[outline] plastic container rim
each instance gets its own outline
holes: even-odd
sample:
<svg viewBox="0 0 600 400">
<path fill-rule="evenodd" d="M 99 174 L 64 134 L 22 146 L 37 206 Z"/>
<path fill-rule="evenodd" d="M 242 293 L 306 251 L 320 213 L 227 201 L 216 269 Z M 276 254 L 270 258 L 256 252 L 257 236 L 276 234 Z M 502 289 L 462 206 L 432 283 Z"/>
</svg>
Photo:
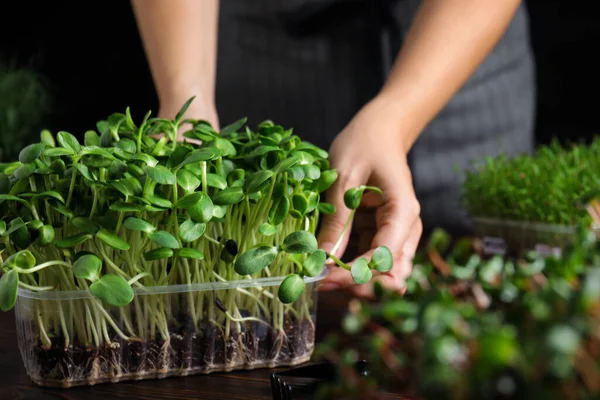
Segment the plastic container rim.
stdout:
<svg viewBox="0 0 600 400">
<path fill-rule="evenodd" d="M 256 287 L 270 287 L 279 285 L 287 276 L 272 277 L 253 279 L 245 279 L 223 282 L 211 282 L 192 284 L 167 285 L 146 287 L 138 287 L 134 288 L 134 295 L 174 294 L 178 293 L 210 291 Z M 18 297 L 39 300 L 73 300 L 94 298 L 93 294 L 88 290 L 60 291 L 47 291 L 37 292 L 25 288 L 19 287 L 18 292 Z M 323 272 L 318 276 L 314 277 L 304 277 L 304 281 L 308 284 L 320 281 L 329 273 L 326 267 Z"/>
</svg>

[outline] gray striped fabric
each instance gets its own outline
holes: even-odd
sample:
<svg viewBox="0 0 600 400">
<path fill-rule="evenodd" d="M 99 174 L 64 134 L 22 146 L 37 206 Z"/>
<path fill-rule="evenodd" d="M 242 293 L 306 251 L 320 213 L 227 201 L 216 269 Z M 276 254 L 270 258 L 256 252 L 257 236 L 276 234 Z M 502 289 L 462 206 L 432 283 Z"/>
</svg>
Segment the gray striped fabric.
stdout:
<svg viewBox="0 0 600 400">
<path fill-rule="evenodd" d="M 327 148 L 335 136 L 364 104 L 376 94 L 383 81 L 382 66 L 386 59 L 381 52 L 381 25 L 371 12 L 370 1 L 345 0 L 221 0 L 217 88 L 217 106 L 223 125 L 245 115 L 252 125 L 269 118 L 287 127 L 293 127 L 297 134 L 318 145 Z M 486 155 L 505 153 L 509 155 L 532 151 L 535 87 L 533 58 L 530 46 L 526 8 L 522 6 L 498 45 L 461 90 L 422 134 L 409 155 L 415 188 L 422 207 L 422 217 L 426 227 L 441 226 L 454 231 L 470 230 L 469 222 L 460 204 L 460 185 L 463 179 L 463 170 Z M 406 32 L 419 4 L 419 0 L 400 0 L 395 5 L 393 15 L 402 33 Z M 336 6 L 324 19 L 310 13 L 331 4 Z"/>
</svg>

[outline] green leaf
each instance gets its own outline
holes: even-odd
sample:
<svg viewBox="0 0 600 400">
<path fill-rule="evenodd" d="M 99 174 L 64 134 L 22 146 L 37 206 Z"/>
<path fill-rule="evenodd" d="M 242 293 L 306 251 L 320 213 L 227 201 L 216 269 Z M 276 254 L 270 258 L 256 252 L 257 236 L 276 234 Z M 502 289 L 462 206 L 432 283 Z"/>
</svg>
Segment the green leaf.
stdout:
<svg viewBox="0 0 600 400">
<path fill-rule="evenodd" d="M 71 156 L 75 154 L 73 150 L 69 148 L 64 148 L 59 147 L 55 148 L 46 148 L 43 152 L 43 154 L 49 157 Z"/>
<path fill-rule="evenodd" d="M 192 242 L 196 240 L 201 237 L 204 233 L 206 229 L 206 223 L 197 223 L 190 219 L 188 219 L 182 223 L 179 228 L 178 234 L 180 239 L 185 242 Z"/>
<path fill-rule="evenodd" d="M 227 187 L 227 183 L 225 179 L 219 175 L 211 173 L 207 173 L 207 185 L 210 187 L 221 189 L 221 190 L 226 188 Z"/>
<path fill-rule="evenodd" d="M 110 204 L 109 209 L 114 211 L 121 212 L 139 212 L 144 210 L 144 206 L 142 205 L 126 202 L 122 202 L 121 201 Z"/>
<path fill-rule="evenodd" d="M 363 191 L 359 188 L 351 188 L 346 191 L 344 195 L 344 202 L 347 208 L 354 210 L 358 208 L 362 199 Z"/>
<path fill-rule="evenodd" d="M 308 201 L 306 197 L 305 197 L 301 194 L 295 194 L 292 198 L 293 209 L 297 211 L 300 215 L 300 217 L 303 217 L 307 211 L 308 207 Z"/>
<path fill-rule="evenodd" d="M 288 170 L 288 176 L 293 180 L 298 182 L 302 181 L 305 177 L 305 172 L 301 165 L 295 165 Z"/>
<path fill-rule="evenodd" d="M 187 100 L 178 112 L 175 117 L 175 121 L 178 125 L 180 121 L 181 121 L 188 109 L 191 104 L 195 98 L 197 96 L 193 96 Z"/>
<path fill-rule="evenodd" d="M 41 245 L 44 246 L 48 246 L 53 243 L 53 242 L 55 238 L 55 233 L 54 229 L 52 225 L 45 225 L 40 228 L 39 233 L 39 240 Z"/>
<path fill-rule="evenodd" d="M 102 267 L 102 262 L 99 257 L 93 254 L 87 254 L 77 259 L 74 263 L 72 267 L 72 271 L 74 275 L 78 278 L 82 279 L 86 279 L 92 282 L 96 281 L 99 277 Z"/>
<path fill-rule="evenodd" d="M 251 152 L 246 156 L 249 158 L 253 158 L 262 156 L 270 152 L 280 152 L 282 151 L 279 147 L 275 146 L 262 145 L 257 147 Z"/>
<path fill-rule="evenodd" d="M 161 259 L 166 259 L 172 257 L 174 254 L 173 250 L 169 248 L 161 247 L 149 251 L 144 254 L 144 259 L 147 261 L 153 261 Z"/>
<path fill-rule="evenodd" d="M 261 170 L 254 174 L 248 183 L 246 189 L 247 193 L 252 193 L 259 190 L 262 185 L 266 182 L 274 175 L 273 171 L 269 170 Z"/>
<path fill-rule="evenodd" d="M 73 212 L 63 204 L 62 203 L 58 203 L 52 202 L 51 207 L 53 208 L 61 214 L 69 218 L 73 218 Z"/>
<path fill-rule="evenodd" d="M 291 157 L 291 156 L 284 159 L 277 164 L 273 169 L 274 173 L 277 174 L 287 171 L 287 170 L 295 165 L 300 161 L 294 157 Z"/>
<path fill-rule="evenodd" d="M 242 187 L 230 187 L 223 190 L 216 194 L 213 198 L 213 204 L 218 205 L 224 206 L 236 204 L 240 202 L 244 199 L 244 193 Z"/>
<path fill-rule="evenodd" d="M 11 310 L 14 306 L 16 302 L 18 290 L 18 274 L 15 270 L 11 270 L 6 273 L 4 273 L 0 279 L 0 310 L 4 312 Z"/>
<path fill-rule="evenodd" d="M 324 192 L 332 186 L 338 178 L 338 174 L 336 170 L 326 170 L 321 173 L 321 175 L 317 181 L 316 186 L 316 190 L 321 193 Z"/>
<path fill-rule="evenodd" d="M 272 225 L 276 226 L 280 224 L 285 220 L 288 215 L 290 207 L 290 200 L 286 197 L 282 197 L 277 202 L 273 204 L 270 210 L 268 218 L 268 222 Z"/>
<path fill-rule="evenodd" d="M 156 231 L 152 233 L 147 237 L 159 246 L 174 249 L 180 248 L 180 245 L 176 238 L 168 232 L 163 230 L 159 231 Z"/>
<path fill-rule="evenodd" d="M 81 146 L 76 137 L 69 133 L 64 131 L 60 131 L 57 135 L 57 140 L 60 145 L 64 148 L 72 150 L 74 153 L 78 154 L 81 150 Z"/>
<path fill-rule="evenodd" d="M 282 282 L 278 290 L 278 297 L 281 302 L 285 304 L 289 304 L 294 302 L 300 297 L 303 292 L 305 288 L 305 282 L 302 277 L 297 274 L 293 274 L 286 277 Z"/>
<path fill-rule="evenodd" d="M 100 138 L 97 132 L 96 132 L 92 130 L 89 130 L 85 132 L 84 137 L 84 144 L 87 146 L 100 146 Z"/>
<path fill-rule="evenodd" d="M 3 264 L 3 269 L 11 269 L 16 267 L 25 270 L 33 268 L 36 264 L 36 260 L 32 253 L 28 250 L 22 250 L 12 255 L 5 260 Z"/>
<path fill-rule="evenodd" d="M 43 143 L 33 144 L 29 145 L 22 149 L 20 153 L 18 158 L 21 163 L 26 164 L 32 163 L 39 158 L 43 151 L 46 145 Z"/>
<path fill-rule="evenodd" d="M 153 232 L 157 229 L 153 225 L 146 221 L 142 219 L 133 217 L 130 217 L 124 220 L 124 226 L 128 229 L 136 231 L 140 231 L 148 233 L 148 234 Z"/>
<path fill-rule="evenodd" d="M 149 178 L 156 182 L 160 184 L 168 185 L 172 185 L 176 184 L 176 178 L 174 174 L 167 168 L 161 165 L 157 165 L 153 167 L 147 166 L 145 169 L 147 173 Z"/>
<path fill-rule="evenodd" d="M 62 203 L 66 203 L 62 195 L 55 191 L 47 191 L 42 193 L 41 193 L 33 197 L 33 199 L 44 199 L 51 198 L 56 200 Z"/>
<path fill-rule="evenodd" d="M 78 163 L 79 164 L 74 164 L 73 167 L 76 168 L 79 173 L 85 178 L 91 181 L 95 181 L 97 180 L 95 176 L 91 173 L 86 165 Z"/>
<path fill-rule="evenodd" d="M 5 173 L 0 173 L 0 194 L 8 194 L 10 191 L 11 187 L 11 183 L 9 178 L 8 177 Z"/>
<path fill-rule="evenodd" d="M 96 237 L 98 238 L 111 247 L 115 249 L 125 251 L 130 249 L 130 245 L 122 238 L 111 232 L 105 229 L 101 229 L 96 233 Z"/>
<path fill-rule="evenodd" d="M 263 223 L 259 228 L 259 231 L 262 235 L 267 236 L 271 236 L 277 233 L 277 228 L 274 226 L 267 223 Z"/>
<path fill-rule="evenodd" d="M 318 246 L 317 240 L 314 235 L 310 232 L 306 231 L 297 231 L 291 233 L 285 237 L 281 246 L 284 251 L 288 253 L 311 253 L 316 251 Z"/>
<path fill-rule="evenodd" d="M 164 208 L 169 209 L 173 207 L 173 204 L 167 199 L 161 197 L 155 196 L 144 196 L 144 198 L 148 200 L 151 204 L 161 208 Z"/>
<path fill-rule="evenodd" d="M 234 267 L 236 272 L 241 275 L 251 275 L 262 270 L 268 266 L 276 259 L 278 252 L 276 247 L 268 246 L 258 246 L 247 251 L 237 258 Z"/>
<path fill-rule="evenodd" d="M 214 147 L 206 147 L 190 152 L 188 155 L 178 166 L 181 167 L 186 165 L 200 162 L 204 162 L 215 159 L 220 157 L 220 153 L 218 149 Z"/>
<path fill-rule="evenodd" d="M 351 269 L 351 274 L 353 279 L 355 283 L 360 284 L 364 284 L 370 281 L 372 277 L 372 273 L 369 268 L 368 263 L 366 259 L 361 257 L 352 264 Z"/>
<path fill-rule="evenodd" d="M 0 194 L 0 203 L 4 201 L 14 201 L 22 204 L 28 207 L 30 207 L 29 203 L 27 201 L 20 198 L 16 196 L 6 194 L 2 194 L 1 196 Z"/>
<path fill-rule="evenodd" d="M 132 158 L 132 160 L 137 160 L 142 162 L 148 166 L 149 167 L 153 167 L 157 166 L 158 162 L 159 161 L 155 158 L 147 154 L 143 153 L 136 153 Z"/>
<path fill-rule="evenodd" d="M 376 248 L 368 264 L 371 269 L 374 269 L 380 272 L 387 272 L 391 270 L 393 265 L 393 256 L 391 252 L 387 246 L 381 246 Z"/>
<path fill-rule="evenodd" d="M 89 233 L 90 234 L 95 235 L 100 228 L 97 223 L 90 219 L 90 218 L 78 216 L 70 220 L 70 222 L 72 225 L 85 233 Z"/>
<path fill-rule="evenodd" d="M 247 119 L 248 118 L 242 118 L 235 122 L 229 125 L 228 125 L 221 129 L 220 134 L 222 137 L 226 137 L 236 132 L 246 123 Z"/>
<path fill-rule="evenodd" d="M 228 140 L 220 137 L 215 137 L 212 143 L 220 152 L 222 157 L 231 157 L 236 155 L 237 153 L 235 146 Z"/>
<path fill-rule="evenodd" d="M 222 218 L 226 215 L 227 211 L 227 207 L 225 206 L 218 206 L 214 205 L 213 210 L 213 218 L 217 218 L 218 219 Z"/>
<path fill-rule="evenodd" d="M 20 179 L 25 179 L 32 175 L 35 172 L 36 168 L 35 164 L 31 163 L 33 164 L 24 164 L 15 170 L 13 174 L 15 178 Z"/>
<path fill-rule="evenodd" d="M 46 144 L 46 146 L 51 147 L 55 147 L 56 145 L 55 140 L 52 134 L 49 130 L 45 129 L 41 131 L 40 136 L 41 142 Z"/>
<path fill-rule="evenodd" d="M 320 168 L 316 165 L 313 164 L 304 166 L 305 176 L 307 178 L 314 181 L 320 178 L 321 174 Z"/>
<path fill-rule="evenodd" d="M 304 151 L 299 151 L 295 150 L 291 152 L 291 155 L 299 160 L 299 165 L 308 165 L 313 164 L 315 160 L 313 156 L 309 153 Z"/>
<path fill-rule="evenodd" d="M 204 259 L 204 254 L 200 251 L 195 249 L 189 248 L 182 248 L 178 250 L 177 251 L 177 255 L 180 257 L 190 259 L 194 259 L 199 260 Z"/>
<path fill-rule="evenodd" d="M 134 291 L 125 279 L 119 276 L 112 274 L 106 274 L 97 281 L 90 285 L 90 290 L 92 294 L 107 304 L 117 307 L 121 307 L 130 303 L 133 299 L 134 295 Z"/>
<path fill-rule="evenodd" d="M 568 355 L 574 355 L 579 348 L 580 342 L 581 341 L 580 334 L 576 331 L 574 327 L 567 325 L 560 325 L 553 327 L 547 336 L 547 344 L 554 351 Z"/>
<path fill-rule="evenodd" d="M 327 257 L 326 252 L 320 249 L 318 249 L 309 255 L 306 259 L 303 265 L 303 270 L 306 276 L 314 277 L 318 276 L 322 273 Z"/>
<path fill-rule="evenodd" d="M 55 245 L 59 248 L 72 248 L 80 245 L 91 239 L 92 239 L 93 235 L 86 233 L 81 233 L 56 241 Z"/>
<path fill-rule="evenodd" d="M 186 169 L 180 169 L 177 173 L 177 183 L 186 193 L 190 193 L 195 191 L 201 184 L 200 179 L 192 172 Z"/>
</svg>

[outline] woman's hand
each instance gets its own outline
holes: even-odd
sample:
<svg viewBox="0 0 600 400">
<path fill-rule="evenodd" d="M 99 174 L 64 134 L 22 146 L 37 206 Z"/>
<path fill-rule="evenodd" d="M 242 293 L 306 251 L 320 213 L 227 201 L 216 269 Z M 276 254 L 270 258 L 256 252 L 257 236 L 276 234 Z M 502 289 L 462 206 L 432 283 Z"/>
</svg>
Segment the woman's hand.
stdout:
<svg viewBox="0 0 600 400">
<path fill-rule="evenodd" d="M 397 117 L 398 113 L 393 104 L 380 99 L 375 99 L 361 110 L 337 137 L 330 150 L 332 166 L 338 173 L 338 179 L 327 193 L 327 201 L 336 206 L 336 213 L 323 219 L 319 240 L 320 247 L 326 251 L 331 251 L 342 232 L 350 213 L 344 204 L 343 197 L 347 189 L 363 185 L 377 186 L 383 191 L 383 195 L 366 191 L 361 206 L 375 208 L 377 231 L 371 243 L 371 249 L 361 256 L 369 258 L 376 247 L 386 245 L 393 253 L 394 266 L 388 273 L 378 273 L 374 270 L 374 279 L 365 285 L 355 285 L 349 272 L 335 265 L 319 287 L 324 291 L 345 288 L 349 289 L 357 296 L 368 298 L 373 296 L 373 281 L 377 280 L 385 287 L 391 290 L 402 291 L 412 268 L 412 261 L 422 233 L 422 223 L 420 217 L 420 207 L 415 195 L 406 156 L 407 151 L 403 134 L 403 125 Z M 348 242 L 349 232 L 346 232 L 341 245 L 334 254 L 339 258 L 343 254 Z"/>
</svg>

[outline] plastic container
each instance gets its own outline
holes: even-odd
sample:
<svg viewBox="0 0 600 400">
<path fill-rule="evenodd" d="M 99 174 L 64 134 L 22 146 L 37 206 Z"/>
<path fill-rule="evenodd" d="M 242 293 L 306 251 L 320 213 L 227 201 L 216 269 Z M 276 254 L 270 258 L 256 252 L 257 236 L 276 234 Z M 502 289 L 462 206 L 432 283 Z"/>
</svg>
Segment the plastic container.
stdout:
<svg viewBox="0 0 600 400">
<path fill-rule="evenodd" d="M 314 349 L 317 297 L 316 284 L 324 275 L 314 278 L 307 278 L 304 292 L 296 302 L 286 305 L 278 300 L 277 291 L 283 277 L 186 285 L 176 285 L 135 289 L 134 299 L 128 306 L 121 308 L 104 306 L 87 291 L 53 292 L 34 292 L 20 288 L 15 308 L 19 348 L 28 374 L 33 381 L 41 386 L 68 387 L 120 381 L 158 378 L 267 367 L 292 366 L 308 361 Z"/>
<path fill-rule="evenodd" d="M 519 256 L 528 251 L 534 250 L 543 255 L 559 255 L 564 247 L 572 243 L 576 239 L 577 226 L 556 225 L 532 222 L 528 222 L 479 217 L 474 217 L 473 222 L 475 233 L 483 241 L 484 253 L 489 255 L 494 254 Z"/>
</svg>

